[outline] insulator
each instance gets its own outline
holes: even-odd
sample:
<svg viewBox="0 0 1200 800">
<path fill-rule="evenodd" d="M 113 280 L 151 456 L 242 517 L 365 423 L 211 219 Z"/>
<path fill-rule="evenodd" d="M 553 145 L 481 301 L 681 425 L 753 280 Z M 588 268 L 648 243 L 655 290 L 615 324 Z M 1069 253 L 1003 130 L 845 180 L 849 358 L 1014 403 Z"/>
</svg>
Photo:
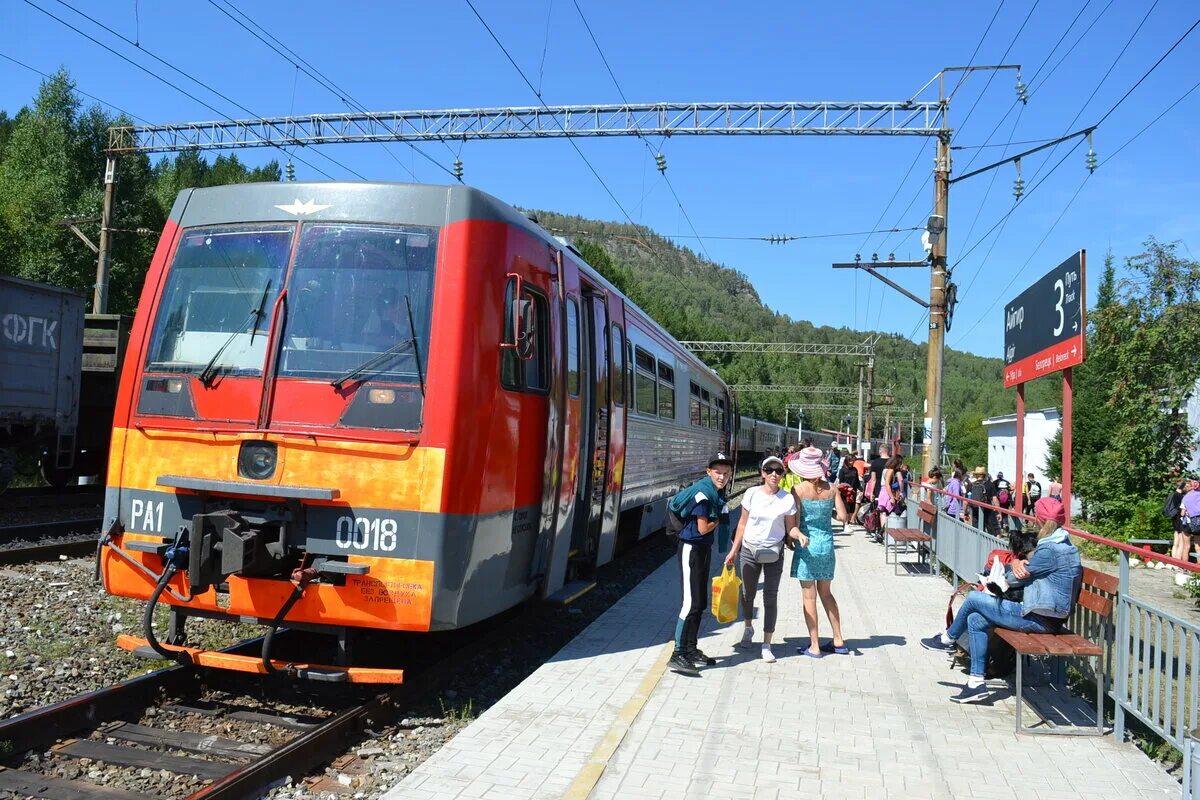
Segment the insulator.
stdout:
<svg viewBox="0 0 1200 800">
<path fill-rule="evenodd" d="M 1015 199 L 1019 199 L 1024 195 L 1025 183 L 1023 178 L 1019 177 L 1014 180 L 1013 192 Z"/>
<path fill-rule="evenodd" d="M 453 163 L 452 173 L 455 178 L 461 181 L 464 172 L 463 168 L 463 164 L 461 160 L 456 158 L 456 159 Z"/>
<path fill-rule="evenodd" d="M 871 257 L 873 262 L 878 262 L 878 254 L 876 253 L 872 253 L 872 257 Z"/>
<path fill-rule="evenodd" d="M 665 155 L 660 153 L 655 155 L 656 167 L 658 171 L 665 173 L 667 167 Z"/>
<path fill-rule="evenodd" d="M 288 182 L 293 182 L 296 180 L 294 164 L 289 160 L 285 166 L 285 177 Z"/>
<path fill-rule="evenodd" d="M 1029 97 L 1027 87 L 1018 77 L 1018 80 L 1016 86 L 1017 99 L 1024 104 L 1027 104 Z"/>
<path fill-rule="evenodd" d="M 1089 148 L 1086 158 L 1086 166 L 1090 173 L 1094 173 L 1098 165 L 1097 157 L 1093 145 L 1093 136 L 1092 132 L 1088 132 L 1087 137 Z"/>
</svg>

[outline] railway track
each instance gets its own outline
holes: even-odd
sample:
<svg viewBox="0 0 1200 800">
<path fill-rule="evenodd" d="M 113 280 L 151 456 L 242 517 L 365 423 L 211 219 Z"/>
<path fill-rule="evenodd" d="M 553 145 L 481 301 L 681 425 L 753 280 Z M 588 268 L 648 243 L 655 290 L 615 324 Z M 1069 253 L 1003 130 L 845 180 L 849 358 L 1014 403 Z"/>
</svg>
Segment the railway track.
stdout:
<svg viewBox="0 0 1200 800">
<path fill-rule="evenodd" d="M 85 555 L 96 550 L 96 535 L 101 523 L 100 517 L 84 517 L 84 518 L 0 526 L 0 565 L 5 565 L 55 559 L 62 555 L 71 556 Z"/>
<path fill-rule="evenodd" d="M 100 485 L 87 485 L 83 486 L 70 486 L 59 489 L 51 487 L 35 487 L 11 488 L 0 495 L 0 509 L 6 511 L 20 511 L 47 508 L 65 508 L 101 504 L 103 500 L 104 487 Z"/>
<path fill-rule="evenodd" d="M 148 794 L 111 788 L 81 779 L 68 779 L 18 766 L 0 766 L 0 794 L 61 800 L 148 800 L 168 796 L 193 800 L 245 800 L 290 777 L 297 781 L 343 754 L 367 730 L 378 730 L 445 686 L 461 665 L 485 647 L 495 646 L 507 623 L 525 612 L 511 612 L 472 634 L 448 633 L 439 646 L 417 647 L 405 656 L 405 683 L 380 690 L 317 682 L 295 681 L 285 677 L 241 676 L 189 666 L 172 666 L 0 722 L 0 753 L 10 753 L 3 763 L 19 763 L 22 755 L 45 750 L 48 762 L 71 759 L 96 767 L 172 773 L 171 787 L 184 787 L 165 796 L 158 788 Z M 214 718 L 241 726 L 238 738 L 195 730 L 198 720 Z M 303 634 L 284 630 L 275 642 L 295 652 L 307 652 Z M 227 652 L 258 655 L 261 638 L 230 647 Z M 282 711 L 267 707 L 274 692 L 284 698 Z M 294 688 L 308 694 L 297 704 Z M 225 699 L 211 700 L 214 690 Z"/>
</svg>

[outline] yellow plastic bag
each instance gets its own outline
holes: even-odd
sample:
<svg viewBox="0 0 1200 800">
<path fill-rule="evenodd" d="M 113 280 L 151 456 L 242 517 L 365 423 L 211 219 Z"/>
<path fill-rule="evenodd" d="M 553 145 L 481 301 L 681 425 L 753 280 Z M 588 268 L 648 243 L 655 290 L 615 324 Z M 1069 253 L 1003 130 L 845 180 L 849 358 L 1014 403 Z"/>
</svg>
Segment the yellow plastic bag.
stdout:
<svg viewBox="0 0 1200 800">
<path fill-rule="evenodd" d="M 736 620 L 738 615 L 741 582 L 733 565 L 726 565 L 721 574 L 712 579 L 712 600 L 711 609 L 718 622 L 724 624 L 730 623 Z"/>
</svg>

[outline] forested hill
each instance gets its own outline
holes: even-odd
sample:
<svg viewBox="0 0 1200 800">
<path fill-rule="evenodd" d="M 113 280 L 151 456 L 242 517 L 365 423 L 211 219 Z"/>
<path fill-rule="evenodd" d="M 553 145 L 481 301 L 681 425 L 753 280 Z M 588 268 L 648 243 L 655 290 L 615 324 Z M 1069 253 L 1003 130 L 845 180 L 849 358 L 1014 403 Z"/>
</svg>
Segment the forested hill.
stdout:
<svg viewBox="0 0 1200 800">
<path fill-rule="evenodd" d="M 859 344 L 873 332 L 813 325 L 770 310 L 742 272 L 713 263 L 643 227 L 592 220 L 545 211 L 533 211 L 541 224 L 575 244 L 588 261 L 680 340 L 784 341 Z M 944 409 L 948 447 L 974 463 L 986 459 L 985 433 L 979 423 L 983 417 L 1015 412 L 1015 394 L 1001 389 L 1002 361 L 947 349 L 945 359 Z M 858 386 L 857 359 L 763 354 L 700 354 L 730 383 Z M 924 401 L 927 347 L 894 334 L 881 334 L 877 347 L 875 383 L 878 388 L 893 387 L 896 406 L 916 408 L 918 430 Z M 782 394 L 757 394 L 740 397 L 742 412 L 782 422 L 786 403 L 804 402 L 829 403 L 829 398 L 793 397 Z M 1030 384 L 1026 398 L 1031 409 L 1057 404 L 1053 385 Z M 845 411 L 806 412 L 811 426 L 836 428 Z M 876 412 L 876 436 L 881 433 L 884 411 Z"/>
</svg>

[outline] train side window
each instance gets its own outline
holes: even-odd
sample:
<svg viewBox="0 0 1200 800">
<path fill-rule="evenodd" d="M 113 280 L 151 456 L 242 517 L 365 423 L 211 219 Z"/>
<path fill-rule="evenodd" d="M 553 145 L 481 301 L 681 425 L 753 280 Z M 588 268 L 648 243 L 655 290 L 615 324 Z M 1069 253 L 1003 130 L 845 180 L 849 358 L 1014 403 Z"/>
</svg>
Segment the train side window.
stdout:
<svg viewBox="0 0 1200 800">
<path fill-rule="evenodd" d="M 702 425 L 701 408 L 699 397 L 700 395 L 700 387 L 695 383 L 690 381 L 689 416 L 690 424 L 698 427 Z"/>
<path fill-rule="evenodd" d="M 726 423 L 725 400 L 721 397 L 716 398 L 717 416 L 717 430 L 726 431 Z"/>
<path fill-rule="evenodd" d="M 674 419 L 675 415 L 675 393 L 674 372 L 673 368 L 660 361 L 658 365 L 659 390 L 658 415 L 665 418 Z"/>
<path fill-rule="evenodd" d="M 567 364 L 566 385 L 568 394 L 574 397 L 579 395 L 580 379 L 579 361 L 578 306 L 574 298 L 568 298 L 566 305 Z"/>
<path fill-rule="evenodd" d="M 625 399 L 625 350 L 623 336 L 620 328 L 615 322 L 612 326 L 612 352 L 614 356 L 612 389 L 615 405 L 624 405 Z"/>
<path fill-rule="evenodd" d="M 657 395 L 657 386 L 655 360 L 649 353 L 640 348 L 635 348 L 635 373 L 636 411 L 650 415 L 656 415 L 658 406 Z"/>
<path fill-rule="evenodd" d="M 532 318 L 533 332 L 530 358 L 522 361 L 514 349 L 508 348 L 501 351 L 501 383 L 506 389 L 544 394 L 549 389 L 548 332 L 548 307 L 546 298 L 541 292 L 533 290 L 526 284 L 522 294 L 532 305 Z M 506 285 L 505 302 L 504 338 L 506 342 L 511 339 L 513 324 L 512 313 L 515 279 L 510 279 Z"/>
</svg>

